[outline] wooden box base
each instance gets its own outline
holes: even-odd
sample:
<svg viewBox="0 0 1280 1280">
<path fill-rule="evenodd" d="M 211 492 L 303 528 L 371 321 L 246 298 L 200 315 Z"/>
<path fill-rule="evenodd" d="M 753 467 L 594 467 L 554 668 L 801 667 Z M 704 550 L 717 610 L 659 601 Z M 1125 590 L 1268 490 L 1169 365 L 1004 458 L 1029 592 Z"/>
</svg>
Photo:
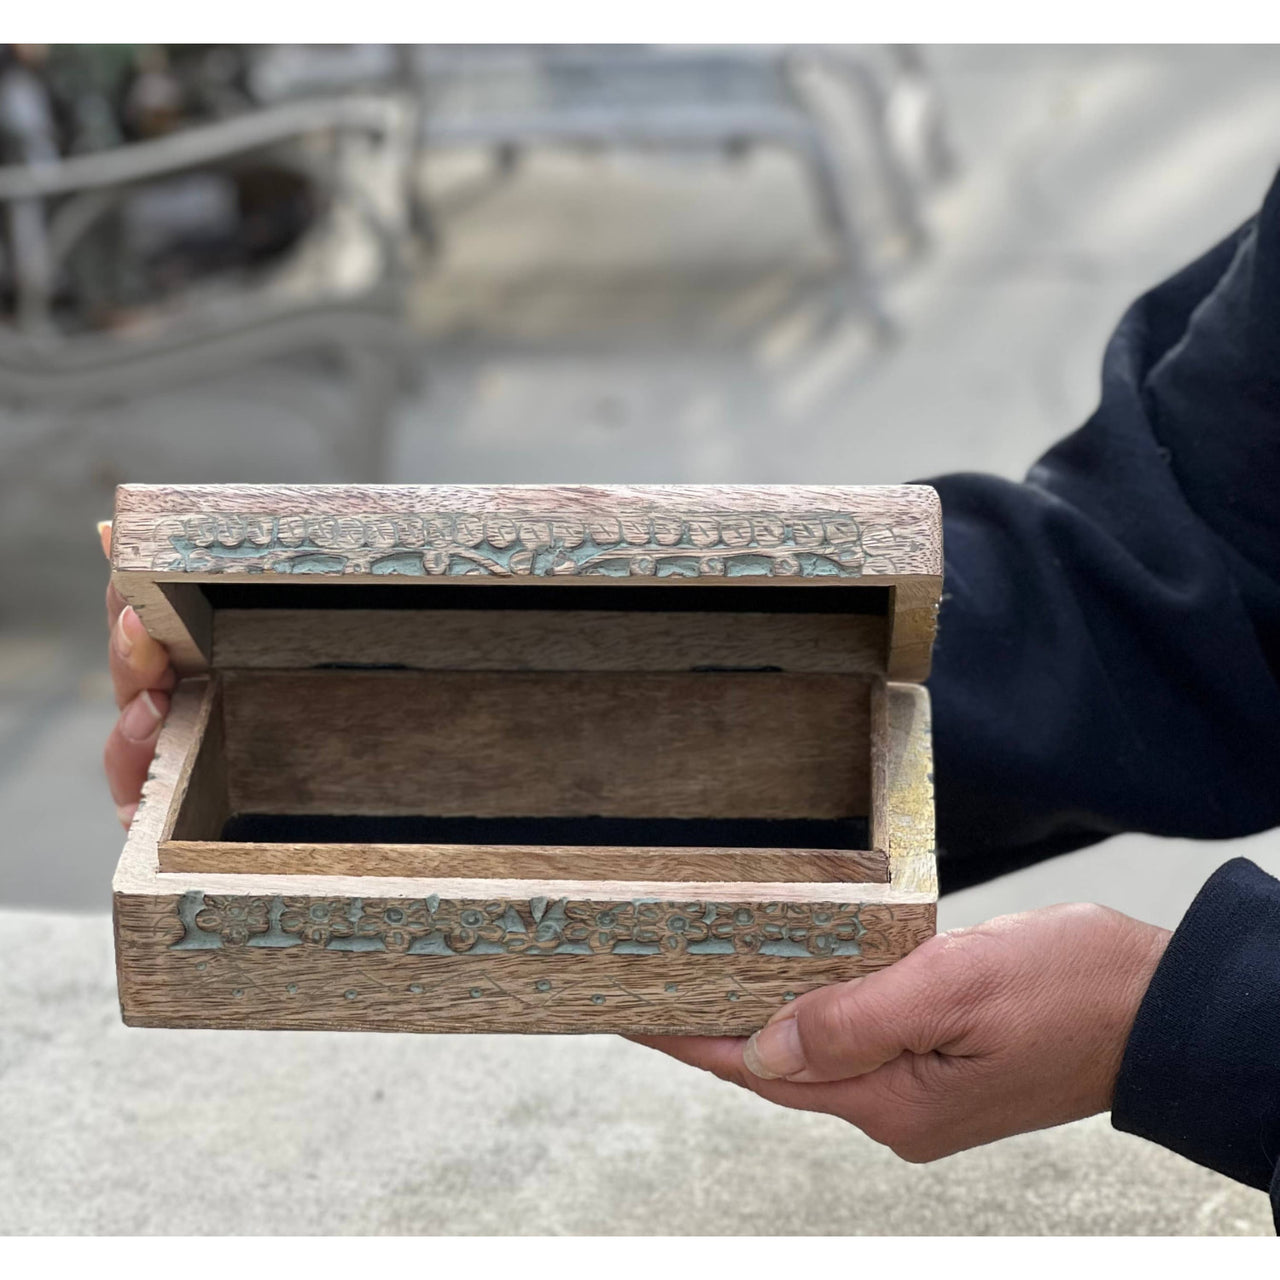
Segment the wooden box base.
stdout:
<svg viewBox="0 0 1280 1280">
<path fill-rule="evenodd" d="M 219 839 L 226 804 L 204 775 L 237 755 L 225 742 L 219 678 L 185 681 L 179 688 L 113 884 L 119 987 L 124 1019 L 140 1026 L 479 1032 L 620 1032 L 662 1034 L 748 1035 L 796 995 L 891 964 L 934 933 L 936 895 L 928 697 L 923 687 L 872 680 L 869 687 L 869 851 L 641 847 L 574 849 L 534 846 L 227 843 Z"/>
</svg>

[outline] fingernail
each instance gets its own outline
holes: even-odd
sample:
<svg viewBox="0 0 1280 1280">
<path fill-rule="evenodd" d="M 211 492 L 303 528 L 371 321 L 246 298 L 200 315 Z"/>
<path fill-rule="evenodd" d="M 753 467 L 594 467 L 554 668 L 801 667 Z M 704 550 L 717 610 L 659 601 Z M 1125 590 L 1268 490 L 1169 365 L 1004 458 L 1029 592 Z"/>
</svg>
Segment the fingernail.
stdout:
<svg viewBox="0 0 1280 1280">
<path fill-rule="evenodd" d="M 153 647 L 156 643 L 146 630 L 140 618 L 132 606 L 127 606 L 121 611 L 117 625 L 117 652 L 133 668 L 140 671 L 147 670 L 156 658 Z"/>
<path fill-rule="evenodd" d="M 743 1061 L 748 1070 L 760 1078 L 773 1079 L 788 1077 L 803 1071 L 806 1065 L 795 1017 L 768 1024 L 749 1039 L 743 1051 Z"/>
<path fill-rule="evenodd" d="M 121 824 L 127 831 L 130 827 L 139 804 L 135 802 L 130 804 L 117 806 L 116 808 L 117 816 Z"/>
<path fill-rule="evenodd" d="M 117 618 L 115 643 L 117 651 L 121 657 L 127 659 L 133 650 L 134 642 L 127 629 L 127 619 L 133 612 L 132 606 L 126 606 Z"/>
<path fill-rule="evenodd" d="M 112 521 L 97 521 L 97 530 L 104 555 L 110 561 L 111 547 Z"/>
<path fill-rule="evenodd" d="M 125 738 L 136 742 L 140 742 L 150 738 L 163 718 L 164 711 L 158 703 L 157 699 L 167 702 L 163 694 L 154 694 L 144 689 L 127 706 L 120 720 L 120 729 Z"/>
</svg>

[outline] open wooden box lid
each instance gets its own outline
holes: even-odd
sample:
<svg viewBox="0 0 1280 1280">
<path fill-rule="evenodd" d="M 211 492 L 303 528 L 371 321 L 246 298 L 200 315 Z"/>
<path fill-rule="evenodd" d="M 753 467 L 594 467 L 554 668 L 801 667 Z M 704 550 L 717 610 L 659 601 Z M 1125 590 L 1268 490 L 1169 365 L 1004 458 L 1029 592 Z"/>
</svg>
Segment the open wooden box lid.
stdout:
<svg viewBox="0 0 1280 1280">
<path fill-rule="evenodd" d="M 259 601 L 258 590 L 289 584 L 364 586 L 373 605 L 388 601 L 376 588 L 497 584 L 609 588 L 690 585 L 725 588 L 857 587 L 879 591 L 867 610 L 887 615 L 879 651 L 865 655 L 865 667 L 895 681 L 922 681 L 928 673 L 942 579 L 941 519 L 937 494 L 927 486 L 822 487 L 762 486 L 123 486 L 117 490 L 112 546 L 113 580 L 153 634 L 167 645 L 182 675 L 235 664 L 248 642 L 215 644 L 214 613 Z M 304 646 L 287 660 L 298 665 L 337 663 L 360 654 L 310 651 Z"/>
</svg>

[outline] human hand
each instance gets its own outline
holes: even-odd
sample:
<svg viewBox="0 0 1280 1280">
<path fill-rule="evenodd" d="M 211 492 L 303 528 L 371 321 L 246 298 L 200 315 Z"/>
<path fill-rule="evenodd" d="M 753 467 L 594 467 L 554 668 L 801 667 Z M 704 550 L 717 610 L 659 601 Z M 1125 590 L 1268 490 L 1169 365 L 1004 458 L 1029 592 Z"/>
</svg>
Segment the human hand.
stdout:
<svg viewBox="0 0 1280 1280">
<path fill-rule="evenodd" d="M 107 740 L 104 752 L 104 769 L 119 819 L 125 828 L 130 827 L 153 756 L 159 732 L 170 706 L 169 692 L 177 681 L 166 649 L 148 634 L 134 609 L 124 601 L 113 585 L 108 585 L 106 596 L 110 671 L 120 715 Z M 110 557 L 111 524 L 107 521 L 98 526 L 104 553 Z"/>
<path fill-rule="evenodd" d="M 1171 934 L 1101 906 L 1075 903 L 995 919 L 979 926 L 935 937 L 889 968 L 799 997 L 751 1038 L 638 1037 L 634 1039 L 753 1091 L 780 1106 L 837 1114 L 910 1162 L 925 1162 L 1021 1132 L 1049 1127 L 1110 1109 L 1123 1052 L 1138 1008 Z"/>
</svg>

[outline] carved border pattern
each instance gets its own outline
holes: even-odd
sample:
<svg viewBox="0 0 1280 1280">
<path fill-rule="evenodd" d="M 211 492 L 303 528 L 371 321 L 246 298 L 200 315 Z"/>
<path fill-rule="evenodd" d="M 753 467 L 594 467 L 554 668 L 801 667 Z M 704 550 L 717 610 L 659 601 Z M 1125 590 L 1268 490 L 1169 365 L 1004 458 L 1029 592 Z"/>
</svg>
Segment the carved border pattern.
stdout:
<svg viewBox="0 0 1280 1280">
<path fill-rule="evenodd" d="M 858 904 L 666 902 L 648 901 L 591 902 L 547 899 L 479 901 L 427 899 L 380 899 L 212 896 L 193 891 L 180 898 L 177 910 L 184 936 L 172 945 L 174 950 L 310 946 L 331 950 L 446 955 L 686 954 L 691 955 L 747 954 L 819 957 L 860 955 L 863 928 Z"/>
<path fill-rule="evenodd" d="M 610 516 L 490 514 L 446 514 L 293 516 L 207 512 L 165 518 L 153 530 L 154 541 L 173 548 L 157 554 L 151 568 L 158 572 L 257 572 L 411 576 L 736 578 L 741 577 L 860 577 L 866 568 L 865 533 L 879 546 L 887 530 L 865 531 L 850 512 L 825 511 L 796 517 L 764 512 L 712 512 Z"/>
</svg>

